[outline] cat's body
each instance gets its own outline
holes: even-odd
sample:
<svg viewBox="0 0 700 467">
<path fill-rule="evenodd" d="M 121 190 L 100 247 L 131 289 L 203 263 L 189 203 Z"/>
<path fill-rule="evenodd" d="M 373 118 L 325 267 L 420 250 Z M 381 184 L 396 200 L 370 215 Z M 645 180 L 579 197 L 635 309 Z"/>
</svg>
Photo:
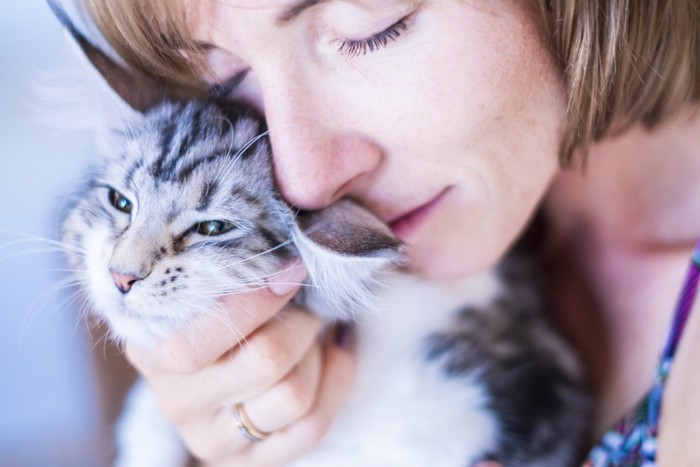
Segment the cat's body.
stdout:
<svg viewBox="0 0 700 467">
<path fill-rule="evenodd" d="M 584 420 L 564 420 L 584 406 L 569 381 L 539 380 L 552 392 L 546 405 L 535 401 L 541 396 L 526 385 L 541 377 L 527 367 L 530 359 L 545 359 L 568 352 L 557 339 L 553 339 L 549 329 L 539 329 L 532 314 L 520 331 L 530 337 L 504 341 L 508 329 L 511 334 L 518 319 L 494 309 L 496 301 L 509 295 L 502 278 L 492 271 L 451 283 L 432 283 L 405 276 L 388 278 L 389 290 L 380 294 L 377 312 L 358 316 L 358 372 L 350 397 L 334 426 L 317 449 L 292 465 L 299 467 L 342 466 L 466 466 L 483 457 L 497 459 L 507 466 L 571 466 L 577 450 L 574 438 L 564 439 L 584 428 Z M 528 420 L 522 406 L 498 407 L 498 398 L 516 397 L 518 391 L 522 401 L 529 399 L 532 405 L 526 410 L 539 413 Z M 542 338 L 536 356 L 531 338 Z M 576 363 L 572 360 L 565 363 L 574 371 Z M 516 360 L 520 360 L 520 369 L 510 366 Z M 520 426 L 514 431 L 513 419 L 518 419 Z M 551 412 L 548 403 L 560 406 Z"/>
<path fill-rule="evenodd" d="M 297 302 L 329 319 L 355 319 L 357 330 L 358 372 L 348 404 L 319 448 L 293 465 L 298 467 L 359 466 L 463 466 L 481 458 L 495 458 L 506 465 L 565 466 L 575 463 L 585 431 L 588 403 L 575 357 L 547 322 L 544 296 L 530 270 L 514 257 L 493 271 L 450 283 L 433 283 L 403 274 L 399 271 L 400 246 L 386 226 L 355 204 L 345 200 L 321 212 L 299 214 L 284 202 L 274 187 L 269 146 L 262 123 L 251 114 L 230 103 L 212 98 L 185 102 L 159 102 L 142 111 L 140 119 L 114 131 L 104 147 L 110 148 L 66 218 L 64 239 L 69 255 L 99 316 L 106 320 L 116 338 L 150 344 L 183 328 L 195 316 L 205 313 L 217 315 L 217 298 L 269 285 L 278 271 L 294 257 L 301 256 L 310 274 Z M 174 431 L 160 415 L 146 385 L 137 384 L 120 424 L 121 466 L 172 465 L 186 459 Z M 97 53 L 59 12 L 87 55 Z"/>
</svg>

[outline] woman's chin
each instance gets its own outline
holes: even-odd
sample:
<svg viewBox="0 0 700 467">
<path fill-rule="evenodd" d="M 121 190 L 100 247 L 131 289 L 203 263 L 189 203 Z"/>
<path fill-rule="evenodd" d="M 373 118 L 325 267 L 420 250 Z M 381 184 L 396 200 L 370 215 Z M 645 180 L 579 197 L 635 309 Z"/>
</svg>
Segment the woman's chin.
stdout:
<svg viewBox="0 0 700 467">
<path fill-rule="evenodd" d="M 409 259 L 404 266 L 406 271 L 428 280 L 437 280 L 444 281 L 461 279 L 484 271 L 494 266 L 498 260 L 499 255 L 491 255 L 487 256 L 466 251 L 457 251 L 453 248 L 438 245 L 432 246 L 420 246 L 410 245 L 405 248 Z"/>
</svg>

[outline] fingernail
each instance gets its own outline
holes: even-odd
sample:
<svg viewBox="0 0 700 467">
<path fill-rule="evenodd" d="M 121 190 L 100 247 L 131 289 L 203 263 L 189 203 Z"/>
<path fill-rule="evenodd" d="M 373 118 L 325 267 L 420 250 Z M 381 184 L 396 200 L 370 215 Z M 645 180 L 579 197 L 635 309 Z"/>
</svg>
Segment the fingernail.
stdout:
<svg viewBox="0 0 700 467">
<path fill-rule="evenodd" d="M 334 325 L 334 341 L 335 345 L 345 350 L 351 350 L 354 345 L 355 336 L 354 335 L 354 330 L 349 323 L 339 322 Z"/>
<path fill-rule="evenodd" d="M 278 273 L 274 274 L 269 280 L 269 290 L 274 294 L 278 296 L 284 296 L 299 286 L 303 281 L 306 275 L 306 271 L 300 260 L 295 260 Z"/>
</svg>

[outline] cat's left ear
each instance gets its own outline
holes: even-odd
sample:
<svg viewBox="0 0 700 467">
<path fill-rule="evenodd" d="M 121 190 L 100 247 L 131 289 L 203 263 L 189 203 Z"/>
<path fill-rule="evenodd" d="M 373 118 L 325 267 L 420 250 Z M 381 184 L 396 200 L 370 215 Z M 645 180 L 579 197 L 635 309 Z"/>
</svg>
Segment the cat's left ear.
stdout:
<svg viewBox="0 0 700 467">
<path fill-rule="evenodd" d="M 296 220 L 297 225 L 304 237 L 309 241 L 330 253 L 348 257 L 355 257 L 396 259 L 401 247 L 401 242 L 394 236 L 389 227 L 364 208 L 349 200 L 343 199 L 327 208 L 316 211 L 302 211 L 297 215 Z"/>
<path fill-rule="evenodd" d="M 371 308 L 379 272 L 403 262 L 402 244 L 385 224 L 365 209 L 349 200 L 341 200 L 331 206 L 318 211 L 302 212 L 296 218 L 294 241 L 301 256 L 309 275 L 310 293 L 314 311 L 337 317 L 348 317 L 361 308 Z"/>
<path fill-rule="evenodd" d="M 167 100 L 174 100 L 179 91 L 155 78 L 146 75 L 123 65 L 115 60 L 93 43 L 78 29 L 64 9 L 57 0 L 46 0 L 49 6 L 55 15 L 70 34 L 92 66 L 96 69 L 109 86 L 119 97 L 125 103 L 133 110 L 143 114 Z"/>
</svg>

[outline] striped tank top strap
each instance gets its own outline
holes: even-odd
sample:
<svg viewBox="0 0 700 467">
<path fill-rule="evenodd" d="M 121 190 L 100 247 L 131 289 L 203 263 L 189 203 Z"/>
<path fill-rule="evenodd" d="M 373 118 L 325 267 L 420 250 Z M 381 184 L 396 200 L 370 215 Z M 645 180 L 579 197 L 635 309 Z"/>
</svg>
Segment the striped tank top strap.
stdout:
<svg viewBox="0 0 700 467">
<path fill-rule="evenodd" d="M 693 252 L 692 259 L 687 272 L 682 291 L 676 306 L 672 326 L 662 356 L 662 361 L 673 358 L 676 349 L 693 305 L 697 292 L 700 275 L 700 241 L 698 241 Z"/>
</svg>

